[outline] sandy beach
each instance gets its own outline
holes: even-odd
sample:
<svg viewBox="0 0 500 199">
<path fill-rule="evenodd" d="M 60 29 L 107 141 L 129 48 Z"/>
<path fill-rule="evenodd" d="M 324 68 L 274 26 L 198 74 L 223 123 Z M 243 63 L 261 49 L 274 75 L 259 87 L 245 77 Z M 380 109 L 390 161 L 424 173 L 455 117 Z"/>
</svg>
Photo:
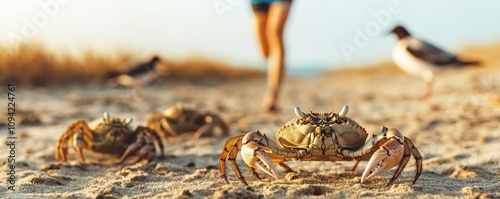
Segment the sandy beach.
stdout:
<svg viewBox="0 0 500 199">
<path fill-rule="evenodd" d="M 14 191 L 7 189 L 11 185 L 7 180 L 11 175 L 7 157 L 10 152 L 6 131 L 1 130 L 1 136 L 5 143 L 1 150 L 0 194 L 5 198 L 246 198 L 500 198 L 500 70 L 490 65 L 447 72 L 438 76 L 434 94 L 428 101 L 417 101 L 425 86 L 422 80 L 407 75 L 389 64 L 367 69 L 348 69 L 330 72 L 311 77 L 286 77 L 282 94 L 279 114 L 267 114 L 262 111 L 261 102 L 265 87 L 265 77 L 258 77 L 236 80 L 210 80 L 198 82 L 184 81 L 165 81 L 161 84 L 147 87 L 144 99 L 136 99 L 132 88 L 113 88 L 101 85 L 79 85 L 44 88 L 30 88 L 16 87 L 16 109 L 15 182 Z M 393 174 L 393 170 L 388 171 L 363 184 L 359 182 L 366 162 L 362 162 L 354 172 L 349 170 L 355 162 L 290 162 L 293 173 L 286 173 L 282 168 L 278 169 L 280 179 L 275 180 L 262 173 L 263 181 L 259 181 L 252 176 L 239 157 L 238 162 L 250 186 L 245 187 L 227 164 L 230 185 L 222 179 L 219 170 L 219 154 L 226 139 L 254 130 L 259 130 L 274 138 L 274 133 L 289 120 L 295 117 L 294 106 L 317 112 L 339 111 L 343 105 L 350 105 L 348 116 L 359 122 L 369 133 L 376 133 L 384 126 L 398 128 L 404 135 L 412 140 L 423 155 L 423 172 L 416 184 L 412 185 L 416 162 L 412 159 L 394 184 L 386 188 L 385 184 Z M 119 157 L 85 151 L 87 162 L 83 164 L 70 146 L 68 163 L 54 163 L 54 152 L 58 138 L 70 124 L 80 119 L 90 121 L 100 117 L 106 110 L 114 117 L 133 117 L 133 126 L 143 125 L 151 112 L 164 110 L 178 103 L 194 105 L 200 110 L 219 114 L 230 126 L 230 136 L 216 135 L 193 140 L 191 132 L 164 141 L 166 158 L 134 164 L 117 165 Z M 2 90 L 2 104 L 5 100 L 7 91 Z M 6 121 L 4 109 L 2 121 Z"/>
</svg>

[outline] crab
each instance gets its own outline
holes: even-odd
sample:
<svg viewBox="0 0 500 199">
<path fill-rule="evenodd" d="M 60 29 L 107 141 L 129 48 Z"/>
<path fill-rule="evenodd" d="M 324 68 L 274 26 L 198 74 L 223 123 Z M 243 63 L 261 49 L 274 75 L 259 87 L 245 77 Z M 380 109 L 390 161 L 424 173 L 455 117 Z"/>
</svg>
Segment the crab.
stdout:
<svg viewBox="0 0 500 199">
<path fill-rule="evenodd" d="M 72 143 L 73 148 L 84 163 L 86 160 L 83 153 L 83 149 L 99 153 L 121 155 L 119 163 L 122 163 L 131 155 L 138 151 L 138 156 L 136 162 L 146 159 L 149 163 L 155 156 L 157 151 L 156 150 L 155 143 L 160 149 L 161 157 L 164 157 L 163 150 L 163 145 L 160 136 L 153 130 L 146 127 L 140 126 L 133 131 L 130 126 L 133 118 L 111 118 L 108 112 L 105 112 L 102 119 L 96 120 L 90 123 L 94 128 L 90 127 L 84 120 L 80 120 L 70 125 L 64 134 L 62 134 L 57 145 L 55 157 L 57 163 L 61 158 L 63 162 L 67 162 L 68 148 L 68 142 Z"/>
<path fill-rule="evenodd" d="M 422 156 L 411 140 L 404 136 L 398 129 L 383 127 L 381 131 L 375 134 L 369 134 L 354 120 L 346 116 L 349 106 L 344 106 L 339 113 L 330 112 L 322 113 L 315 112 L 305 113 L 298 107 L 295 108 L 295 113 L 298 117 L 291 120 L 280 129 L 276 134 L 277 143 L 258 131 L 254 131 L 228 139 L 225 143 L 220 157 L 219 166 L 222 178 L 229 184 L 226 174 L 226 161 L 228 161 L 239 179 L 243 184 L 248 185 L 236 162 L 237 153 L 241 152 L 241 156 L 252 175 L 261 180 L 256 171 L 258 169 L 278 180 L 278 173 L 274 163 L 278 163 L 288 171 L 292 170 L 283 162 L 292 161 L 357 161 L 351 170 L 355 170 L 360 161 L 369 161 L 361 177 L 361 184 L 375 176 L 398 165 L 391 179 L 387 182 L 386 187 L 393 183 L 398 177 L 407 164 L 412 155 L 416 161 L 416 172 L 412 185 L 417 181 L 422 171 Z"/>
<path fill-rule="evenodd" d="M 186 107 L 181 104 L 177 104 L 177 105 L 166 110 L 162 113 L 154 113 L 148 118 L 147 123 L 148 127 L 158 132 L 161 132 L 165 137 L 165 138 L 178 136 L 179 134 L 189 132 L 195 132 L 193 136 L 196 139 L 200 138 L 203 135 L 209 135 L 213 133 L 214 128 L 218 126 L 221 130 L 223 135 L 229 135 L 229 129 L 225 122 L 218 116 L 214 114 L 210 113 L 203 113 L 198 111 L 192 107 Z"/>
</svg>

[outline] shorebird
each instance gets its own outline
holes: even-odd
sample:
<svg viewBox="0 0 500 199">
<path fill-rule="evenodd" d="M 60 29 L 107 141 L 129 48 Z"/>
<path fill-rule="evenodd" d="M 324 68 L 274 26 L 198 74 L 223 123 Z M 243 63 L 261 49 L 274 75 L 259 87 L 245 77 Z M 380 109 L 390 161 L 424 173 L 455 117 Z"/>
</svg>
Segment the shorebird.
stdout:
<svg viewBox="0 0 500 199">
<path fill-rule="evenodd" d="M 160 59 L 156 56 L 154 56 L 149 62 L 137 64 L 126 73 L 126 75 L 132 77 L 137 82 L 142 85 L 143 85 L 147 84 L 157 76 L 157 65 L 160 61 Z"/>
<path fill-rule="evenodd" d="M 397 66 L 411 75 L 423 78 L 426 83 L 426 89 L 424 93 L 420 98 L 422 101 L 432 95 L 433 83 L 434 77 L 436 73 L 448 68 L 460 68 L 467 65 L 479 65 L 479 61 L 466 61 L 453 54 L 447 52 L 427 42 L 414 37 L 402 26 L 397 26 L 390 31 L 398 36 L 398 41 L 393 50 L 392 57 Z"/>
<path fill-rule="evenodd" d="M 136 90 L 138 96 L 143 97 L 143 91 L 144 86 L 148 84 L 152 81 L 158 77 L 157 66 L 161 62 L 158 56 L 154 56 L 149 62 L 140 63 L 129 69 L 126 73 L 113 75 L 110 76 L 116 76 L 112 78 L 113 82 L 121 86 L 130 87 L 135 86 Z"/>
</svg>

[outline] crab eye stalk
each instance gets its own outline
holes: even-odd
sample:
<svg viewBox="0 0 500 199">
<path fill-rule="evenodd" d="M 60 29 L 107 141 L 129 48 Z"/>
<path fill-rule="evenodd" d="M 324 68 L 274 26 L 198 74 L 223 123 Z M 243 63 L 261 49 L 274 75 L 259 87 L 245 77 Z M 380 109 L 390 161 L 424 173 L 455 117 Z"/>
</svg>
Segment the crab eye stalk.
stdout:
<svg viewBox="0 0 500 199">
<path fill-rule="evenodd" d="M 104 119 L 105 123 L 108 123 L 110 120 L 110 116 L 109 112 L 104 112 L 103 117 L 103 121 Z"/>
<path fill-rule="evenodd" d="M 346 104 L 339 113 L 339 117 L 342 118 L 346 116 L 349 110 L 349 108 Z"/>
<path fill-rule="evenodd" d="M 130 124 L 133 120 L 133 119 L 129 117 L 130 118 L 126 118 L 125 121 L 125 122 L 127 125 Z"/>
<path fill-rule="evenodd" d="M 305 119 L 307 118 L 304 112 L 303 113 L 299 107 L 295 107 L 294 111 L 297 116 L 301 119 Z"/>
</svg>

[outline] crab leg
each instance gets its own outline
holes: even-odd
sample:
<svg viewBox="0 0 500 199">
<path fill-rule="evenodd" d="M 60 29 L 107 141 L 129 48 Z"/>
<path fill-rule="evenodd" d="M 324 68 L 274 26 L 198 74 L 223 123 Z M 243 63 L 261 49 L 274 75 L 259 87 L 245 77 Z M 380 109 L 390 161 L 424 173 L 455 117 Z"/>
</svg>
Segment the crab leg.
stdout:
<svg viewBox="0 0 500 199">
<path fill-rule="evenodd" d="M 153 159 L 155 154 L 156 154 L 154 145 L 152 144 L 147 144 L 149 145 L 142 146 L 138 153 L 139 154 L 137 159 L 136 160 L 133 164 L 135 164 L 144 159 L 145 159 L 149 162 Z"/>
<path fill-rule="evenodd" d="M 225 144 L 222 152 L 220 156 L 219 164 L 219 168 L 221 173 L 221 177 L 229 184 L 226 174 L 226 166 L 225 164 L 227 160 L 233 169 L 237 176 L 243 184 L 248 185 L 246 181 L 243 177 L 239 168 L 236 162 L 238 152 L 242 150 L 243 143 L 242 141 L 245 135 L 241 135 L 228 139 Z M 265 135 L 260 138 L 257 148 L 261 148 L 264 150 L 269 150 L 272 152 L 280 151 L 276 148 L 270 149 L 269 146 L 277 147 L 275 143 L 267 139 Z M 291 168 L 283 162 L 287 160 L 282 155 L 274 153 L 270 153 L 272 154 L 268 154 L 272 162 L 276 162 L 286 170 L 286 172 L 292 172 Z M 262 180 L 256 171 L 257 167 L 247 166 L 252 175 L 254 175 L 257 179 Z M 254 131 L 250 133 L 255 133 Z M 275 149 L 276 151 L 272 150 Z"/>
<path fill-rule="evenodd" d="M 387 183 L 387 187 L 388 186 L 399 176 L 409 160 L 412 155 L 416 161 L 416 165 L 417 169 L 416 170 L 416 174 L 412 183 L 413 184 L 416 182 L 421 174 L 422 170 L 422 157 L 420 153 L 411 140 L 405 137 L 404 142 L 404 154 L 398 167 L 390 181 Z"/>
<path fill-rule="evenodd" d="M 162 158 L 164 157 L 163 150 L 163 145 L 158 135 L 152 130 L 148 128 L 144 127 L 138 127 L 135 132 L 140 132 L 135 142 L 127 147 L 126 151 L 125 151 L 120 159 L 120 163 L 123 163 L 126 159 L 130 155 L 137 150 L 139 150 L 139 156 L 134 164 L 144 159 L 148 159 L 148 162 L 152 160 L 156 154 L 155 142 L 159 145 Z"/>
<path fill-rule="evenodd" d="M 216 124 L 212 122 L 207 124 L 206 124 L 201 127 L 197 130 L 193 136 L 194 139 L 199 139 L 202 135 L 210 132 L 213 131 L 213 130 L 216 125 Z"/>
<path fill-rule="evenodd" d="M 241 150 L 242 144 L 241 140 L 240 139 L 235 142 L 233 146 L 229 152 L 229 156 L 228 159 L 231 166 L 233 170 L 237 176 L 240 180 L 242 182 L 247 186 L 248 186 L 248 184 L 244 178 L 236 162 L 236 158 L 239 151 Z M 227 180 L 226 178 L 226 182 L 228 182 Z"/>
<path fill-rule="evenodd" d="M 68 141 L 71 141 L 73 147 L 83 161 L 85 162 L 85 159 L 83 155 L 82 149 L 88 147 L 87 140 L 92 140 L 92 134 L 90 129 L 85 121 L 78 121 L 71 125 L 63 135 L 61 136 L 56 150 L 55 157 L 56 162 L 58 162 L 60 157 L 62 158 L 63 162 L 67 161 L 68 148 L 67 150 Z"/>
<path fill-rule="evenodd" d="M 74 134 L 74 136 L 72 144 L 73 148 L 80 157 L 81 158 L 84 163 L 85 161 L 85 159 L 83 153 L 83 149 L 86 144 L 83 138 L 84 134 L 82 133 L 76 133 L 78 134 Z"/>
<path fill-rule="evenodd" d="M 229 184 L 229 182 L 226 175 L 226 160 L 228 160 L 233 168 L 233 169 L 242 182 L 246 185 L 248 185 L 247 184 L 243 178 L 241 177 L 241 173 L 238 168 L 235 161 L 236 159 L 237 152 L 241 149 L 241 145 L 242 145 L 241 141 L 244 136 L 245 135 L 240 135 L 242 136 L 237 136 L 229 139 L 225 142 L 223 150 L 220 156 L 219 164 L 219 168 L 221 173 L 222 178 Z M 234 152 L 232 151 L 236 151 L 236 155 Z M 234 168 L 233 163 L 233 161 L 235 166 Z"/>
<path fill-rule="evenodd" d="M 374 176 L 394 167 L 403 160 L 404 151 L 405 151 L 403 144 L 404 140 L 404 137 L 400 131 L 394 128 L 392 128 L 387 131 L 386 137 L 387 136 L 388 141 L 381 146 L 371 157 L 365 169 L 361 178 L 361 183 L 374 177 Z M 398 177 L 395 175 L 394 179 Z M 408 160 L 404 163 L 406 164 Z M 403 166 L 400 170 L 402 170 Z"/>
<path fill-rule="evenodd" d="M 199 128 L 196 132 L 193 137 L 196 139 L 200 138 L 203 134 L 212 132 L 215 127 L 218 126 L 221 128 L 223 135 L 228 135 L 229 133 L 229 129 L 227 125 L 218 117 L 214 115 L 209 115 L 205 117 L 205 122 L 207 122 L 208 123 L 204 125 Z"/>
<path fill-rule="evenodd" d="M 210 115 L 210 117 L 212 117 L 213 122 L 218 126 L 221 128 L 223 136 L 224 135 L 229 135 L 229 128 L 227 124 L 218 116 L 214 115 Z"/>
<path fill-rule="evenodd" d="M 58 162 L 60 157 L 61 159 L 62 157 L 63 162 L 66 162 L 67 160 L 68 149 L 67 148 L 68 142 L 70 135 L 65 135 L 73 132 L 68 129 L 68 131 L 60 137 L 57 147 L 56 146 L 55 161 Z"/>
<path fill-rule="evenodd" d="M 350 171 L 355 171 L 355 170 L 357 167 L 360 161 L 358 160 L 356 160 L 356 163 L 351 167 Z"/>
<path fill-rule="evenodd" d="M 138 149 L 145 144 L 144 137 L 143 133 L 142 135 L 141 133 L 137 138 L 137 140 L 132 144 L 128 146 L 126 150 L 121 157 L 119 162 L 120 164 L 124 162 L 126 158 Z M 139 159 L 141 158 L 140 156 Z"/>
<path fill-rule="evenodd" d="M 173 129 L 174 125 L 173 126 L 172 122 L 171 122 L 165 119 L 162 119 L 161 121 L 161 125 L 167 132 L 168 133 L 171 135 L 169 136 L 176 137 L 178 134 L 174 128 Z"/>
<path fill-rule="evenodd" d="M 162 142 L 161 138 L 156 131 L 147 127 L 146 127 L 141 126 L 137 127 L 136 131 L 144 131 L 153 138 L 153 142 L 157 144 L 160 150 L 160 157 L 163 158 L 164 158 L 164 146 Z M 154 158 L 154 155 L 156 154 L 156 150 L 155 153 L 155 154 L 150 158 Z"/>
<path fill-rule="evenodd" d="M 248 168 L 251 174 L 257 178 L 258 180 L 262 181 L 262 180 L 256 171 L 256 168 L 251 167 L 247 165 Z"/>
<path fill-rule="evenodd" d="M 166 139 L 168 139 L 168 136 L 170 136 L 174 137 L 178 135 L 177 133 L 173 127 L 174 125 L 165 118 L 159 113 L 153 113 L 147 121 L 147 126 L 151 129 L 157 132 L 161 132 Z"/>
</svg>

